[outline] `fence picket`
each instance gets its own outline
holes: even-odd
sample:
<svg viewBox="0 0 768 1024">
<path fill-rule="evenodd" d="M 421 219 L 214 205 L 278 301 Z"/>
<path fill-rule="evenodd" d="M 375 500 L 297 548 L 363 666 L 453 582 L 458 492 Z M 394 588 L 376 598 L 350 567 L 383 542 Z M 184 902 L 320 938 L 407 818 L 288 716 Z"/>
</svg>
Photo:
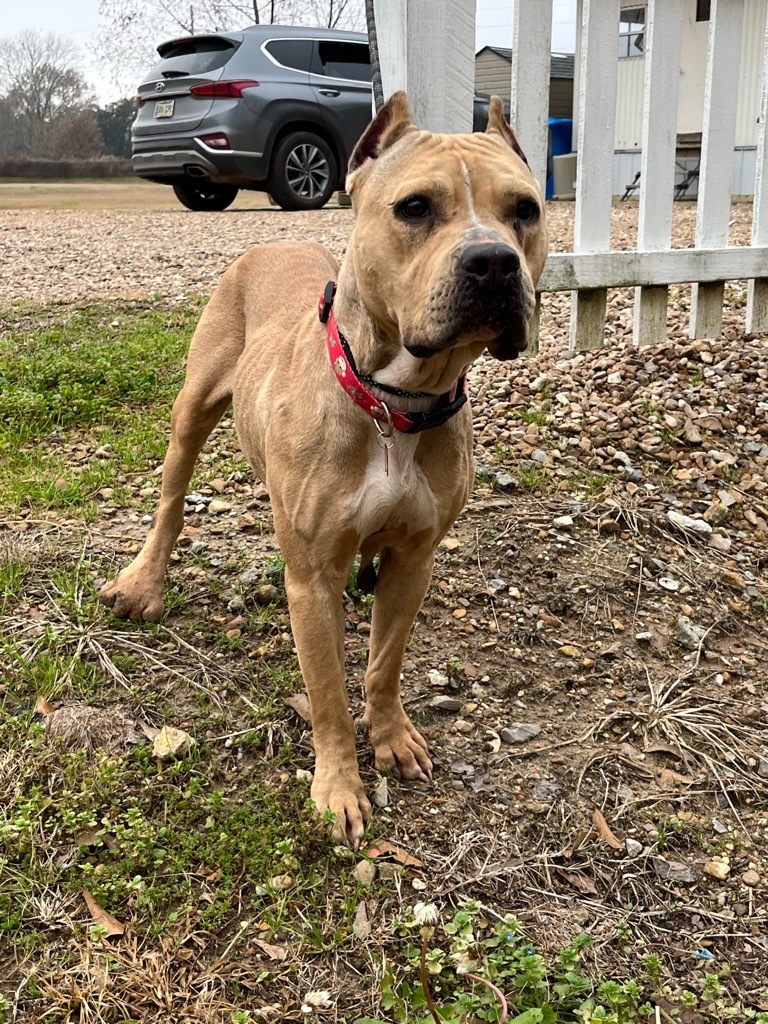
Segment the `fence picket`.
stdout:
<svg viewBox="0 0 768 1024">
<path fill-rule="evenodd" d="M 617 37 L 619 18 L 619 0 L 581 0 L 581 21 L 582 29 L 578 91 L 577 135 L 579 148 L 577 171 L 574 237 L 574 253 L 599 252 L 610 248 L 612 192 L 612 175 L 617 74 Z M 602 347 L 604 337 L 606 290 L 601 288 L 590 292 L 576 292 L 572 297 L 570 333 L 570 350 L 582 351 Z"/>
<path fill-rule="evenodd" d="M 513 98 L 510 123 L 526 155 L 530 167 L 544 192 L 546 186 L 551 49 L 552 9 L 550 4 L 542 4 L 540 0 L 516 0 L 514 8 L 514 24 L 511 75 L 511 94 Z"/>
<path fill-rule="evenodd" d="M 740 65 L 744 0 L 711 0 L 706 79 L 705 83 L 702 151 L 697 208 L 696 247 L 705 249 L 727 245 L 731 198 L 731 170 L 735 131 L 735 112 L 738 98 L 739 75 L 736 71 Z M 724 291 L 723 280 L 710 284 L 693 286 L 689 332 L 691 338 L 718 338 L 721 332 Z"/>
<path fill-rule="evenodd" d="M 646 11 L 644 105 L 637 249 L 643 251 L 665 251 L 671 247 L 673 197 L 683 12 L 682 0 L 649 0 Z M 637 287 L 635 292 L 633 336 L 636 345 L 658 344 L 666 335 L 668 291 L 665 286 Z"/>
<path fill-rule="evenodd" d="M 753 212 L 752 246 L 768 246 L 768 10 L 766 17 L 760 122 L 757 151 L 756 175 Z M 748 286 L 746 329 L 748 333 L 768 332 L 768 276 L 750 280 Z"/>
</svg>

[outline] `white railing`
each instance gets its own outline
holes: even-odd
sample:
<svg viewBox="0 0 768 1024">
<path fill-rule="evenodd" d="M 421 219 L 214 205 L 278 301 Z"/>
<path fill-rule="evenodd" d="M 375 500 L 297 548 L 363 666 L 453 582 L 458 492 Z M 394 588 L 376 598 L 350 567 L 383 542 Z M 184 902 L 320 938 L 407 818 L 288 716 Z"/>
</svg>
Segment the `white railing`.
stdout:
<svg viewBox="0 0 768 1024">
<path fill-rule="evenodd" d="M 690 337 L 717 337 L 721 332 L 724 282 L 735 279 L 749 280 L 745 329 L 750 333 L 768 333 L 768 16 L 766 23 L 751 246 L 728 247 L 731 194 L 730 182 L 745 0 L 711 0 L 695 248 L 671 249 L 675 154 L 684 0 L 646 0 L 644 115 L 637 250 L 610 251 L 610 242 L 620 0 L 578 0 L 579 22 L 576 61 L 574 139 L 578 151 L 573 253 L 550 255 L 539 286 L 542 292 L 572 291 L 570 346 L 578 352 L 603 346 L 607 288 L 635 286 L 634 339 L 637 345 L 657 343 L 666 336 L 668 285 L 693 283 Z M 475 0 L 376 0 L 385 96 L 396 88 L 407 88 L 419 123 L 434 130 L 466 131 L 473 76 Z M 551 41 L 551 0 L 515 0 L 512 75 L 512 125 L 542 186 L 546 176 L 547 122 Z"/>
</svg>

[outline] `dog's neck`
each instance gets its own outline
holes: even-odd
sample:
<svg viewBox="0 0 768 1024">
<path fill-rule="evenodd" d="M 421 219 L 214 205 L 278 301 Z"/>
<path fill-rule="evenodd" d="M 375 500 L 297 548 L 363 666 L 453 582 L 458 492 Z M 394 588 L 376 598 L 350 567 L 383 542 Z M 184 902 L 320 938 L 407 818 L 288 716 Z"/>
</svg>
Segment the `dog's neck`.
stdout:
<svg viewBox="0 0 768 1024">
<path fill-rule="evenodd" d="M 337 322 L 353 354 L 359 373 L 372 377 L 373 381 L 409 392 L 428 392 L 428 397 L 394 397 L 370 384 L 371 391 L 394 408 L 407 412 L 430 410 L 435 406 L 441 395 L 451 391 L 467 368 L 479 355 L 485 346 L 480 343 L 457 346 L 425 359 L 413 356 L 406 350 L 396 325 L 388 326 L 383 323 L 376 323 L 360 297 L 351 260 L 348 254 L 339 273 L 338 285 L 334 306 Z"/>
</svg>

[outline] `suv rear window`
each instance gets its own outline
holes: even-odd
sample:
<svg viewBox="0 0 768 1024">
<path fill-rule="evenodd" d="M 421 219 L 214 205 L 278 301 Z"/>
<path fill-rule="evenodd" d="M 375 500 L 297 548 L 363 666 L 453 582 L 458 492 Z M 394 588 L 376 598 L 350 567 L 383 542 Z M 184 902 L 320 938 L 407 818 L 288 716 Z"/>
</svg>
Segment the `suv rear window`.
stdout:
<svg viewBox="0 0 768 1024">
<path fill-rule="evenodd" d="M 311 67 L 313 45 L 311 39 L 275 39 L 266 43 L 264 48 L 272 58 L 284 67 L 303 72 L 309 72 Z"/>
<path fill-rule="evenodd" d="M 152 72 L 153 76 L 174 77 L 203 74 L 223 67 L 231 57 L 237 47 L 235 43 L 220 37 L 200 37 L 163 44 L 158 50 L 162 59 Z"/>
<path fill-rule="evenodd" d="M 321 63 L 325 75 L 329 77 L 361 81 L 371 81 L 371 67 L 368 46 L 363 43 L 358 43 L 334 41 L 320 41 L 318 48 Z"/>
</svg>

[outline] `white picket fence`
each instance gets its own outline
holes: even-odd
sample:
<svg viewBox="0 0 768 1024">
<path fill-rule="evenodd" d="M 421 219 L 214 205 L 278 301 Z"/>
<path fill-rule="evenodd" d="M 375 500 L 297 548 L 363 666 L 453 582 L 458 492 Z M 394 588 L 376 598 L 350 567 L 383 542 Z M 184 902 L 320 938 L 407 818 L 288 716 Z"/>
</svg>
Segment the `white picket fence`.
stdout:
<svg viewBox="0 0 768 1024">
<path fill-rule="evenodd" d="M 721 331 L 725 281 L 748 279 L 747 333 L 768 333 L 768 17 L 766 25 L 751 246 L 727 246 L 731 198 L 730 179 L 739 78 L 744 0 L 711 0 L 695 247 L 671 249 L 677 113 L 684 0 L 646 0 L 644 115 L 637 250 L 611 251 L 610 242 L 620 0 L 578 0 L 580 23 L 576 60 L 577 113 L 574 128 L 578 152 L 573 253 L 550 255 L 539 286 L 542 292 L 572 291 L 570 348 L 579 352 L 603 346 L 607 288 L 635 286 L 634 339 L 637 345 L 658 344 L 666 335 L 668 286 L 692 282 L 691 338 L 718 337 Z M 401 87 L 408 91 L 419 124 L 436 131 L 471 131 L 471 98 L 474 75 L 475 0 L 375 0 L 384 96 Z M 515 0 L 512 72 L 512 125 L 542 186 L 546 178 L 548 96 L 551 41 L 551 0 Z"/>
</svg>

